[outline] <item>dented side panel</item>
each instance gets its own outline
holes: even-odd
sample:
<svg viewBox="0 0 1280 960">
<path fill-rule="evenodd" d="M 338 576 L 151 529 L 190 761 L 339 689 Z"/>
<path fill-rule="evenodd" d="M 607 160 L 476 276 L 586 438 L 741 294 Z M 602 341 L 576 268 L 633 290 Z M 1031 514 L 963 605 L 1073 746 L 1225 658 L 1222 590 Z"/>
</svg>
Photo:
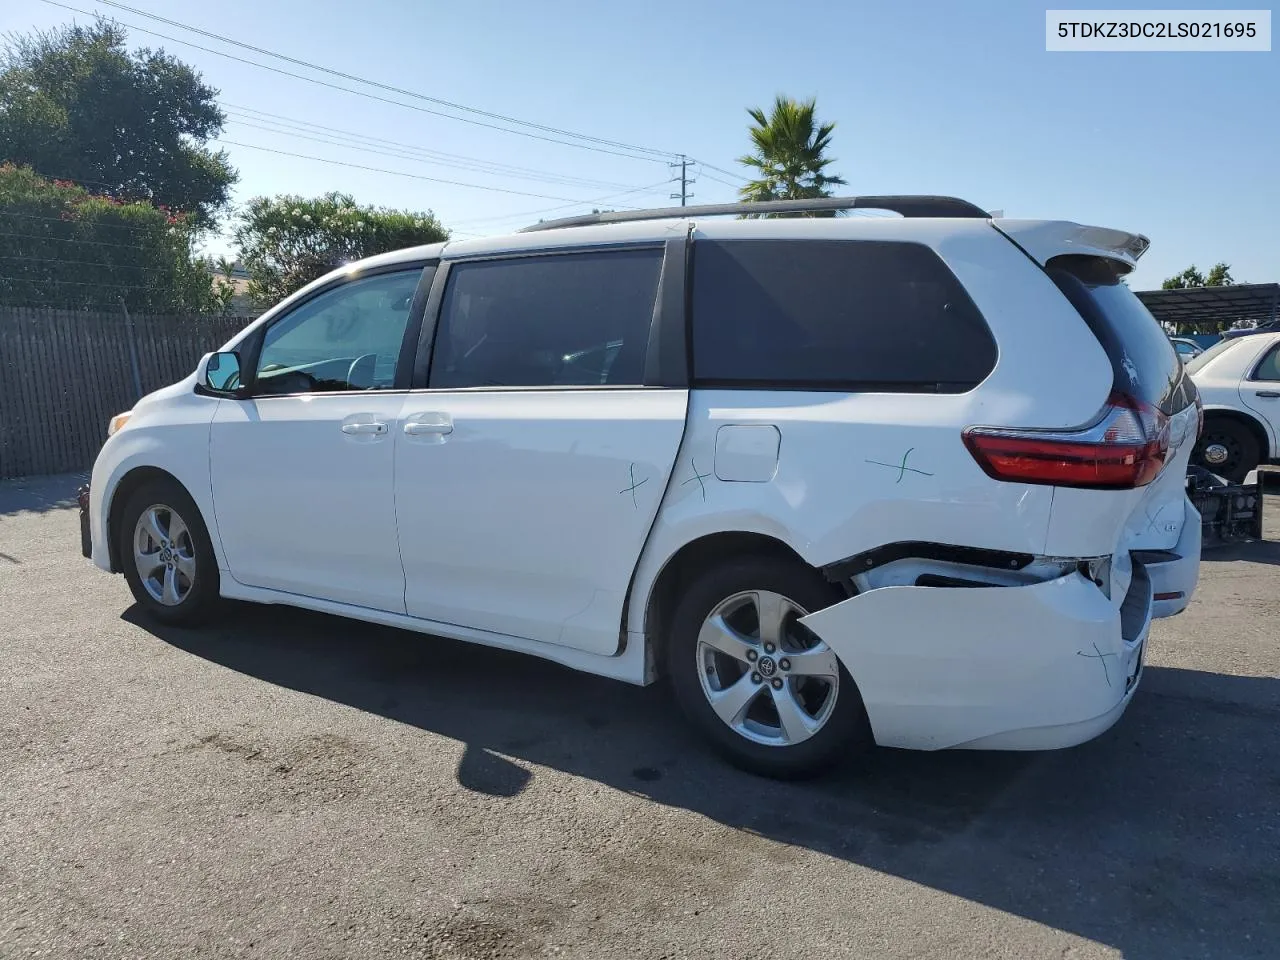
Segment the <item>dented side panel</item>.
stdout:
<svg viewBox="0 0 1280 960">
<path fill-rule="evenodd" d="M 1002 749 L 1040 749 L 1072 745 L 1096 735 L 1117 719 L 1133 688 L 1149 619 L 1129 641 L 1122 636 L 1120 611 L 1092 582 L 1077 573 L 1030 586 L 979 589 L 891 586 L 859 594 L 800 620 L 833 649 L 859 686 L 876 742 L 884 746 L 931 750 L 960 746 L 997 736 Z"/>
</svg>

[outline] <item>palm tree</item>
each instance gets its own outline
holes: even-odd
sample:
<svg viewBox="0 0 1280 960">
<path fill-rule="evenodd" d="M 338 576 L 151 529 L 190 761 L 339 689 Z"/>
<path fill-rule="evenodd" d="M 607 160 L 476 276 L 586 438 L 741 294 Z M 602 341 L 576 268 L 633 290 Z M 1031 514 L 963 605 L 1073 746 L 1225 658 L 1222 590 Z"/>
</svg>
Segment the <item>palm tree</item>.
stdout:
<svg viewBox="0 0 1280 960">
<path fill-rule="evenodd" d="M 816 101 L 813 97 L 803 103 L 779 94 L 768 117 L 761 108 L 747 110 L 754 123 L 749 132 L 755 148 L 755 153 L 739 158 L 739 162 L 754 169 L 760 175 L 739 190 L 742 200 L 750 202 L 790 199 L 807 199 L 830 196 L 830 187 L 845 184 L 844 178 L 824 173 L 834 159 L 824 156 L 836 123 L 819 124 L 815 117 Z M 811 216 L 834 216 L 834 210 L 805 214 Z"/>
</svg>

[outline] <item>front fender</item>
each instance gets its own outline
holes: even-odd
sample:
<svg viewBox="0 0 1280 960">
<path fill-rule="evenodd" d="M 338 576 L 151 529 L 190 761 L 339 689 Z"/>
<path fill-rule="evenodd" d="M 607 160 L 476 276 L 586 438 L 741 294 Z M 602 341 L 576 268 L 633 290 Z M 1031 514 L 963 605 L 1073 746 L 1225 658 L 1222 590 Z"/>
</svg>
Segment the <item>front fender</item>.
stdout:
<svg viewBox="0 0 1280 960">
<path fill-rule="evenodd" d="M 220 400 L 179 389 L 184 381 L 141 400 L 128 423 L 106 442 L 95 461 L 90 482 L 89 515 L 92 560 L 99 568 L 112 572 L 108 527 L 111 508 L 123 480 L 133 471 L 144 467 L 164 471 L 181 483 L 195 502 L 210 533 L 213 549 L 221 570 L 226 568 L 216 526 L 209 470 L 209 442 L 211 422 Z"/>
</svg>

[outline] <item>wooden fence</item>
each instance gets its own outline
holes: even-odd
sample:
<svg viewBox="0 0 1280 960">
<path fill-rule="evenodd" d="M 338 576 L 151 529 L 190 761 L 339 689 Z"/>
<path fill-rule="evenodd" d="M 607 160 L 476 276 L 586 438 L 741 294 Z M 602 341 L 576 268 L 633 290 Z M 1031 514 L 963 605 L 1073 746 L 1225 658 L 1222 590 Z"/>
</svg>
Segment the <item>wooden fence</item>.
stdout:
<svg viewBox="0 0 1280 960">
<path fill-rule="evenodd" d="M 111 415 L 130 409 L 139 397 L 188 376 L 204 353 L 218 348 L 249 322 L 248 318 L 213 316 L 129 315 L 122 311 L 105 313 L 0 307 L 0 478 L 84 470 L 91 465 L 105 438 L 106 425 Z"/>
</svg>

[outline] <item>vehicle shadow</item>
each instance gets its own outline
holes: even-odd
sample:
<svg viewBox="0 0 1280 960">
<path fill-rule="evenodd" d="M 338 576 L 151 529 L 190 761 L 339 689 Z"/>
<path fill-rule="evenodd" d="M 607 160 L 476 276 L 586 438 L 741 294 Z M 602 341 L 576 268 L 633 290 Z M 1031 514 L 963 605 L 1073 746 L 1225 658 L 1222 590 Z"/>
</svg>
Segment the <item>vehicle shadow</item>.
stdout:
<svg viewBox="0 0 1280 960">
<path fill-rule="evenodd" d="M 80 474 L 61 474 L 0 480 L 0 516 L 28 512 L 42 513 L 53 510 L 67 509 L 77 506 L 76 490 L 79 485 L 88 482 L 88 473 Z"/>
<path fill-rule="evenodd" d="M 468 789 L 496 796 L 515 796 L 545 766 L 708 817 L 720 823 L 916 882 L 1112 946 L 1129 959 L 1158 960 L 1186 956 L 1271 956 L 1280 932 L 1280 679 L 1238 677 L 1150 666 L 1126 717 L 1108 734 L 1077 749 L 1041 754 L 958 752 L 926 754 L 880 749 L 821 780 L 781 784 L 737 772 L 706 753 L 671 710 L 663 688 L 635 688 L 515 654 L 283 608 L 232 605 L 220 626 L 197 632 L 156 625 L 135 606 L 124 617 L 177 648 L 247 675 L 383 716 L 466 743 L 456 777 Z"/>
<path fill-rule="evenodd" d="M 1280 565 L 1280 542 L 1272 540 L 1261 540 L 1235 543 L 1207 547 L 1203 549 L 1201 556 L 1202 563 L 1210 563 L 1244 561 L 1268 565 Z"/>
</svg>

